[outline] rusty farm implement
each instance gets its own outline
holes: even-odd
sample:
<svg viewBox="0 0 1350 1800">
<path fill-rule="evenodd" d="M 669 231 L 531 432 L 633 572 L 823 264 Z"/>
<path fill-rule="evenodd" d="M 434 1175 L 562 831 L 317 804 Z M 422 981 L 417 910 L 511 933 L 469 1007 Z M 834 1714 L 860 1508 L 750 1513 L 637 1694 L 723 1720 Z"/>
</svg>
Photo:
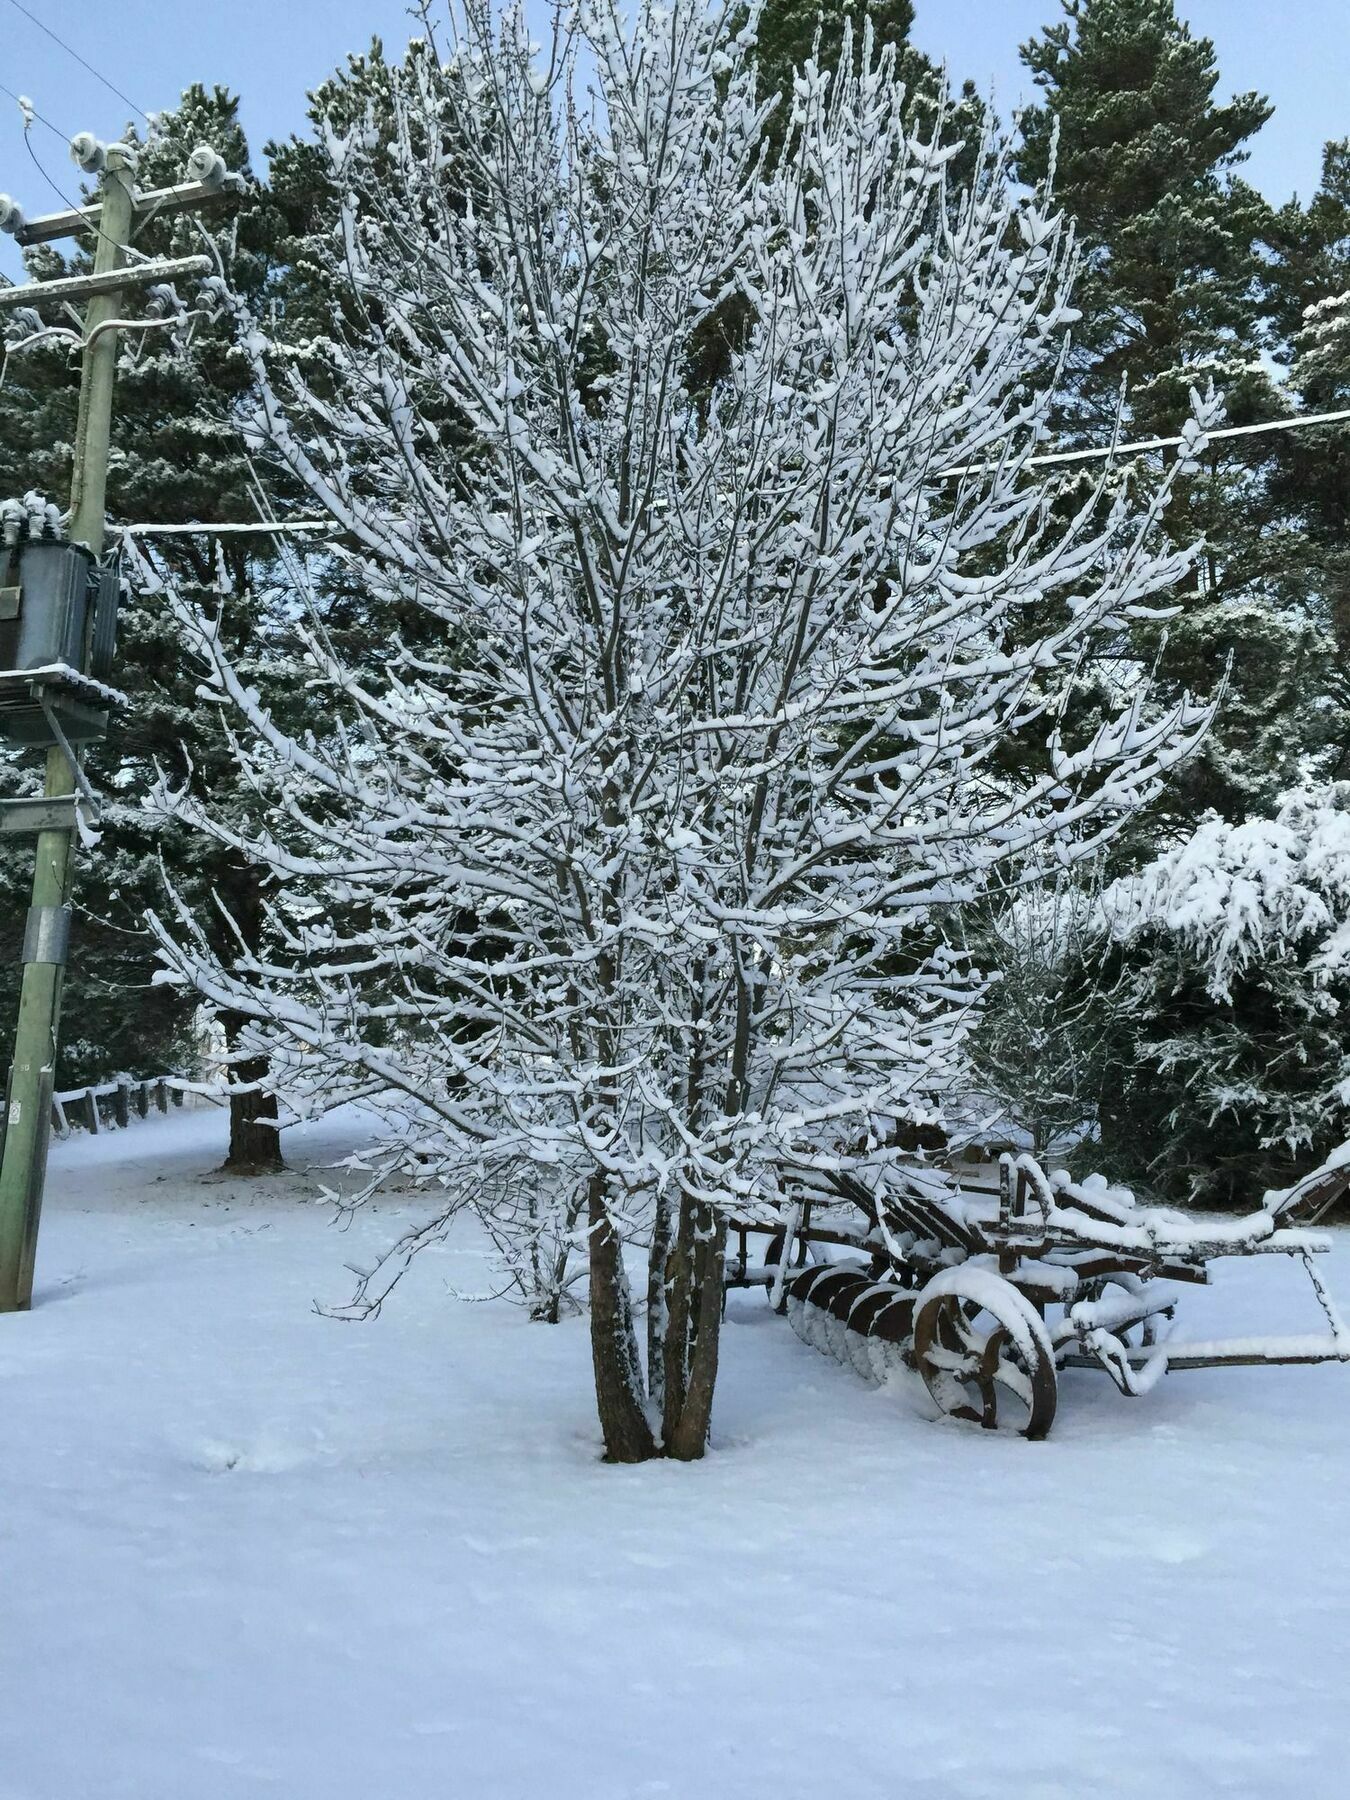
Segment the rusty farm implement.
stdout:
<svg viewBox="0 0 1350 1800">
<path fill-rule="evenodd" d="M 804 1172 L 798 1199 L 779 1228 L 736 1221 L 727 1266 L 727 1286 L 763 1285 L 803 1339 L 878 1383 L 902 1364 L 917 1370 L 939 1410 L 953 1418 L 1044 1438 L 1055 1416 L 1060 1368 L 1100 1368 L 1125 1396 L 1142 1396 L 1168 1371 L 1241 1365 L 1350 1362 L 1350 1336 L 1314 1263 L 1330 1241 L 1309 1227 L 1340 1198 L 1350 1180 L 1350 1163 L 1336 1162 L 1243 1218 L 1208 1218 L 1145 1205 L 1098 1175 L 1077 1182 L 1024 1156 L 1002 1158 L 996 1187 L 931 1167 L 891 1164 L 873 1174 Z M 1323 1330 L 1306 1335 L 1188 1342 L 1173 1327 L 1181 1287 L 1210 1280 L 1210 1264 L 1220 1257 L 1284 1255 L 1303 1267 L 1323 1317 Z M 768 1232 L 761 1258 L 752 1257 L 752 1243 Z"/>
</svg>

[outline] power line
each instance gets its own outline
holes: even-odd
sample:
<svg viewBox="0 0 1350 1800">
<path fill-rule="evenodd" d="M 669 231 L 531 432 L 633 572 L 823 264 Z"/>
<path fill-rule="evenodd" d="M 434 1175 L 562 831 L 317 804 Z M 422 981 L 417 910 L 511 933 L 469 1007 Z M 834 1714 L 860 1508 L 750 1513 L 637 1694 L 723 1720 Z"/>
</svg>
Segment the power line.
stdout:
<svg viewBox="0 0 1350 1800">
<path fill-rule="evenodd" d="M 122 536 L 155 537 L 199 535 L 288 535 L 294 533 L 324 532 L 331 536 L 343 535 L 344 528 L 330 518 L 313 518 L 274 522 L 245 522 L 168 524 L 152 523 L 133 524 L 120 527 Z M 1024 467 L 1042 467 L 1137 454 L 1188 445 L 1188 439 L 1179 437 L 1147 439 L 1121 445 L 1048 453 L 1026 459 Z M 1197 453 L 1202 455 L 1206 444 L 1213 441 L 1350 422 L 1350 408 L 1341 410 L 1207 431 L 1199 442 Z M 934 479 L 945 480 L 971 474 L 994 472 L 996 465 L 986 463 L 960 466 L 938 472 Z"/>
<path fill-rule="evenodd" d="M 1189 440 L 1180 436 L 1142 440 L 1117 446 L 1095 447 L 1072 451 L 1048 453 L 1028 458 L 1023 467 L 1053 466 L 1186 446 Z M 1204 431 L 1199 440 L 1197 454 L 1202 454 L 1206 444 L 1210 442 L 1350 421 L 1350 408 L 1337 411 Z M 937 479 L 950 479 L 969 474 L 992 472 L 993 464 L 971 464 L 941 471 Z"/>
<path fill-rule="evenodd" d="M 42 163 L 32 145 L 30 129 L 25 125 L 24 140 L 25 148 L 31 160 L 46 183 L 62 202 L 69 208 L 72 204 Z"/>
<path fill-rule="evenodd" d="M 32 148 L 32 131 L 26 118 L 23 122 L 23 147 L 27 152 L 34 168 L 68 212 L 85 212 L 86 208 L 71 197 L 52 177 L 36 149 Z M 148 263 L 152 259 L 142 250 L 133 250 L 129 242 L 118 246 L 126 257 Z M 89 220 L 88 228 L 96 238 L 107 239 L 102 224 Z M 51 131 L 56 131 L 59 138 L 66 135 L 44 118 L 43 123 Z M 41 113 L 33 112 L 34 119 L 41 119 Z M 5 88 L 6 95 L 10 88 Z"/>
<path fill-rule="evenodd" d="M 86 209 L 70 199 L 66 192 L 58 185 L 38 156 L 33 147 L 30 130 L 25 123 L 24 140 L 26 152 L 43 179 L 71 213 L 82 213 Z M 143 262 L 151 260 L 145 253 L 135 249 L 129 244 L 117 246 L 128 259 L 138 259 Z M 89 220 L 89 229 L 96 238 L 108 241 L 100 223 Z"/>
<path fill-rule="evenodd" d="M 18 0 L 10 0 L 11 5 L 34 24 L 63 50 L 107 88 L 111 92 L 129 106 L 147 122 L 151 122 L 148 114 L 83 56 Z"/>
</svg>

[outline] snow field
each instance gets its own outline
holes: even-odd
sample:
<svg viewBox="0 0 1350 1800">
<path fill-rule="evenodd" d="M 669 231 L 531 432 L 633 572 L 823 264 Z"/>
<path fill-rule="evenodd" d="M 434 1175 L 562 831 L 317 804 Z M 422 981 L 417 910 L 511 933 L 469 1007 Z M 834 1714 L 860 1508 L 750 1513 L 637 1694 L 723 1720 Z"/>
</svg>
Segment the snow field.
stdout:
<svg viewBox="0 0 1350 1800">
<path fill-rule="evenodd" d="M 472 1246 L 424 1255 L 377 1322 L 343 1325 L 311 1310 L 349 1295 L 345 1261 L 369 1261 L 415 1204 L 395 1196 L 340 1233 L 299 1166 L 351 1148 L 366 1127 L 358 1115 L 286 1135 L 296 1174 L 247 1186 L 203 1177 L 224 1150 L 221 1115 L 197 1112 L 55 1147 L 34 1312 L 0 1320 L 0 1377 L 7 1452 L 0 1468 L 0 1792 L 4 1800 L 318 1800 L 638 1800 L 785 1800 L 831 1794 L 912 1800 L 1332 1799 L 1345 1793 L 1343 1624 L 1350 1595 L 1345 1499 L 1350 1463 L 1350 1391 L 1339 1368 L 1177 1373 L 1141 1402 L 1123 1401 L 1102 1377 L 1068 1372 L 1052 1438 L 1036 1446 L 925 1420 L 908 1389 L 872 1390 L 801 1344 L 755 1293 L 732 1295 L 712 1454 L 701 1467 L 605 1468 L 598 1459 L 584 1322 L 536 1326 L 508 1303 L 457 1304 L 446 1287 L 486 1288 L 490 1270 Z M 1268 1257 L 1225 1269 L 1214 1292 L 1184 1295 L 1180 1323 L 1196 1337 L 1317 1326 L 1295 1268 Z M 1350 1291 L 1343 1236 L 1329 1267 L 1333 1290 Z"/>
</svg>

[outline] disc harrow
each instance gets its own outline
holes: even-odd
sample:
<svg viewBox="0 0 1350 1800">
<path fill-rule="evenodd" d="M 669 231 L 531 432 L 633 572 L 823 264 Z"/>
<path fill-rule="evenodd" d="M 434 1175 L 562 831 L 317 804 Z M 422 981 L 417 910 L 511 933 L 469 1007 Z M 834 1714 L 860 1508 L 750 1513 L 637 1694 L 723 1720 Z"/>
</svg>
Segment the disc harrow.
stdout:
<svg viewBox="0 0 1350 1800">
<path fill-rule="evenodd" d="M 1055 1419 L 1059 1368 L 1098 1367 L 1129 1397 L 1143 1395 L 1170 1369 L 1350 1361 L 1350 1337 L 1312 1260 L 1330 1247 L 1327 1238 L 1306 1228 L 1350 1186 L 1350 1158 L 1339 1160 L 1242 1219 L 1210 1220 L 1139 1205 L 1131 1194 L 1095 1176 L 1077 1184 L 1061 1170 L 1048 1175 L 1031 1156 L 1003 1158 L 997 1188 L 962 1180 L 954 1173 L 890 1162 L 873 1178 L 812 1173 L 780 1225 L 733 1220 L 740 1250 L 728 1258 L 728 1287 L 764 1286 L 801 1339 L 878 1386 L 903 1366 L 917 1371 L 940 1414 L 968 1423 L 1042 1439 Z M 1317 1335 L 1195 1343 L 1172 1335 L 1178 1283 L 1207 1284 L 1214 1259 L 1237 1255 L 1281 1254 L 1303 1264 L 1328 1328 Z M 762 1263 L 751 1260 L 750 1240 L 767 1235 Z"/>
</svg>

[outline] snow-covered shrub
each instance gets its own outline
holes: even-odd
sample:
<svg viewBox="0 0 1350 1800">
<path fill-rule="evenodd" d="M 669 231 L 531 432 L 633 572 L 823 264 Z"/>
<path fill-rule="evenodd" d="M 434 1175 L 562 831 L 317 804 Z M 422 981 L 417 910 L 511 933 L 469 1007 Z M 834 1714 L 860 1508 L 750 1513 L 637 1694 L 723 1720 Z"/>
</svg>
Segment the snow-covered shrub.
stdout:
<svg viewBox="0 0 1350 1800">
<path fill-rule="evenodd" d="M 1118 1085 L 1103 1127 L 1107 1143 L 1150 1171 L 1154 1182 L 1169 1195 L 1245 1205 L 1317 1163 L 1347 1136 L 1350 1092 L 1350 782 L 1287 793 L 1274 816 L 1234 825 L 1216 817 L 1205 820 L 1187 841 L 1107 891 L 1103 903 L 1107 927 L 1126 959 L 1133 1015 L 1130 1078 Z"/>
<path fill-rule="evenodd" d="M 1030 467 L 1053 402 L 1045 384 L 1072 321 L 1073 233 L 1042 196 L 1011 189 L 1002 145 L 980 144 L 973 191 L 950 186 L 940 122 L 911 133 L 891 54 L 847 35 L 840 71 L 802 70 L 781 151 L 769 152 L 753 57 L 754 11 L 697 0 L 565 8 L 540 52 L 519 14 L 464 0 L 438 52 L 418 46 L 391 79 L 392 134 L 330 128 L 324 141 L 343 216 L 331 272 L 342 297 L 321 394 L 306 386 L 279 328 L 235 309 L 264 400 L 249 429 L 331 515 L 372 606 L 419 610 L 425 626 L 375 670 L 347 665 L 316 622 L 306 644 L 332 730 L 288 734 L 235 672 L 217 624 L 170 595 L 212 695 L 232 712 L 245 776 L 286 798 L 241 829 L 198 793 L 163 790 L 159 802 L 260 865 L 273 885 L 268 947 L 223 967 L 185 909 L 160 929 L 170 971 L 238 1014 L 305 1106 L 367 1095 L 387 1120 L 377 1167 L 415 1177 L 440 1197 L 425 1227 L 363 1281 L 357 1306 L 377 1307 L 414 1249 L 472 1208 L 519 1269 L 542 1240 L 585 1249 L 598 1410 L 612 1458 L 702 1454 L 716 1377 L 726 1216 L 774 1220 L 801 1164 L 873 1173 L 901 1153 L 902 1125 L 939 1107 L 979 983 L 933 922 L 1000 883 L 1097 853 L 1193 746 L 1210 713 L 1187 699 L 1155 708 L 1143 687 L 1085 736 L 1061 723 L 1077 670 L 1114 629 L 1185 576 L 1190 556 L 1157 544 L 1167 485 L 1143 501 L 1111 475 L 1065 510 Z M 688 378 L 705 322 L 734 295 L 740 322 L 710 392 Z M 648 1255 L 648 1363 L 644 1374 L 623 1251 Z"/>
</svg>

